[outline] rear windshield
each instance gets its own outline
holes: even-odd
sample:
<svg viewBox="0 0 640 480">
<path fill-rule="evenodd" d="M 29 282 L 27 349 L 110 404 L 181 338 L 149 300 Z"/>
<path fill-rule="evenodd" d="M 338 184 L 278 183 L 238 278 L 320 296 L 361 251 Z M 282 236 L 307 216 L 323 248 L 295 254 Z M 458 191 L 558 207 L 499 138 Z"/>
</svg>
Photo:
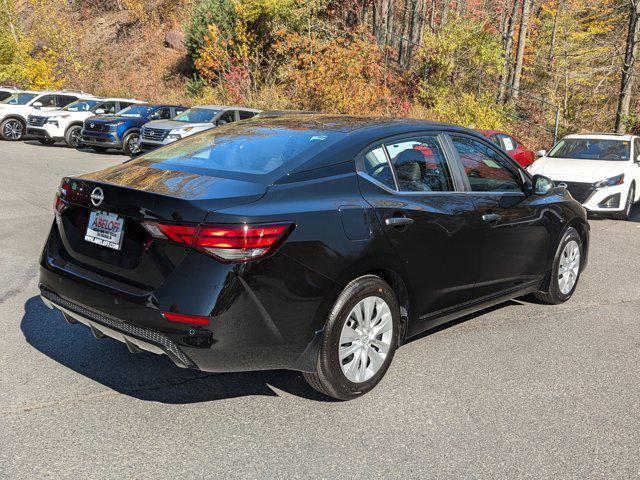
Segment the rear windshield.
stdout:
<svg viewBox="0 0 640 480">
<path fill-rule="evenodd" d="M 627 161 L 629 159 L 630 153 L 630 142 L 625 140 L 601 139 L 589 139 L 582 138 L 578 139 L 562 139 L 552 150 L 548 156 L 552 158 L 563 158 L 589 160 Z"/>
<path fill-rule="evenodd" d="M 321 129 L 316 125 L 299 123 L 294 126 L 287 122 L 270 122 L 266 119 L 230 124 L 200 133 L 144 155 L 141 159 L 153 163 L 152 167 L 187 172 L 249 180 L 258 180 L 266 176 L 291 167 L 300 160 L 310 158 L 346 136 L 343 132 Z"/>
<path fill-rule="evenodd" d="M 219 111 L 219 110 L 208 109 L 202 108 L 192 108 L 183 112 L 174 118 L 175 121 L 191 123 L 207 123 L 212 121 Z"/>
</svg>

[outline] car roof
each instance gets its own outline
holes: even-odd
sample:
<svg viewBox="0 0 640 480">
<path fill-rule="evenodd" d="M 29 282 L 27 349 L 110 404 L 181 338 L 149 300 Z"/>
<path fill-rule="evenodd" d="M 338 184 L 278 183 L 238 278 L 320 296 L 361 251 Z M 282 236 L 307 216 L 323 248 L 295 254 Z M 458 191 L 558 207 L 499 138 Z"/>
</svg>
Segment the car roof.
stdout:
<svg viewBox="0 0 640 480">
<path fill-rule="evenodd" d="M 609 140 L 630 141 L 636 136 L 630 134 L 608 133 L 592 133 L 590 134 L 573 134 L 565 136 L 564 139 L 581 139 L 604 140 Z"/>
<path fill-rule="evenodd" d="M 303 126 L 325 130 L 337 131 L 346 133 L 357 132 L 361 133 L 370 132 L 377 132 L 381 129 L 401 132 L 405 131 L 409 133 L 415 131 L 446 128 L 479 135 L 475 131 L 456 125 L 425 120 L 405 118 L 373 117 L 325 114 L 294 113 L 271 117 L 263 117 L 257 116 L 255 121 L 277 124 L 281 122 L 298 123 Z"/>
<path fill-rule="evenodd" d="M 148 102 L 130 98 L 111 97 L 107 97 L 105 98 L 100 98 L 100 100 L 109 101 L 115 101 L 130 102 L 140 104 L 145 104 Z"/>
<path fill-rule="evenodd" d="M 198 108 L 216 110 L 227 110 L 234 109 L 259 113 L 261 110 L 240 106 L 226 105 L 228 106 L 216 105 L 196 105 L 190 108 Z"/>
</svg>

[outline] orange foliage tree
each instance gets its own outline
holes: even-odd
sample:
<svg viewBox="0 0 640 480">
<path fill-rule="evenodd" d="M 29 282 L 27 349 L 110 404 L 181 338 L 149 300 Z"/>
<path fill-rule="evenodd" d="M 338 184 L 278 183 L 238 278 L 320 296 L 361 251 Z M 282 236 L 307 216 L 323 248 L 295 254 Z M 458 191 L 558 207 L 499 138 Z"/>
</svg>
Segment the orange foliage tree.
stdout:
<svg viewBox="0 0 640 480">
<path fill-rule="evenodd" d="M 290 93 L 301 108 L 346 114 L 369 115 L 381 115 L 400 114 L 406 111 L 408 106 L 399 100 L 398 91 L 400 84 L 387 68 L 385 52 L 374 40 L 361 29 L 350 36 L 316 39 L 294 33 L 285 35 L 282 41 L 276 45 L 276 50 L 290 59 L 283 69 L 284 80 L 291 88 Z"/>
</svg>

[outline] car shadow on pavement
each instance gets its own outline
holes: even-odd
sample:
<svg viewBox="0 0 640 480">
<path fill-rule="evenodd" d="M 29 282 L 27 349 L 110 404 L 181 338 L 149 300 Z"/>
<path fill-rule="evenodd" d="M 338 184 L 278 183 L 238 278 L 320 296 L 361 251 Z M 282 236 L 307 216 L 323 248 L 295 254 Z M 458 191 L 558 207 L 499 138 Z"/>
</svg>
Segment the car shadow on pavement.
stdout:
<svg viewBox="0 0 640 480">
<path fill-rule="evenodd" d="M 228 373 L 216 374 L 178 368 L 167 357 L 145 352 L 132 355 L 124 344 L 110 338 L 96 339 L 85 326 L 67 324 L 60 312 L 48 309 L 37 295 L 25 302 L 21 329 L 28 343 L 43 354 L 74 371 L 122 394 L 143 400 L 172 404 L 182 404 L 202 402 L 253 395 L 280 396 L 275 388 L 306 399 L 327 402 L 335 401 L 320 394 L 307 385 L 300 373 L 282 370 L 240 373 Z"/>
</svg>

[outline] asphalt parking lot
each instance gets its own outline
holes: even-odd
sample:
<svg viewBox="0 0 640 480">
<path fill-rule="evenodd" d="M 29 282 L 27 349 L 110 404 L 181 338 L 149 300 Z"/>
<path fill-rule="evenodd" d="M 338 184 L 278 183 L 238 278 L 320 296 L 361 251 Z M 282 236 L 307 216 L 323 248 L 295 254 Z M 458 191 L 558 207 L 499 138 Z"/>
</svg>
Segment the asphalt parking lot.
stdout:
<svg viewBox="0 0 640 480">
<path fill-rule="evenodd" d="M 300 374 L 284 371 L 235 374 L 208 374 L 176 368 L 168 359 L 150 354 L 131 355 L 125 346 L 111 339 L 96 340 L 85 327 L 67 325 L 59 314 L 47 309 L 37 296 L 38 257 L 51 222 L 53 194 L 62 175 L 92 171 L 121 162 L 127 158 L 117 154 L 101 155 L 27 142 L 0 144 L 0 399 L 0 478 L 435 478 L 640 478 L 640 230 L 640 208 L 636 208 L 633 223 L 593 219 L 590 263 L 572 300 L 556 308 L 518 300 L 433 331 L 400 349 L 385 380 L 373 392 L 354 402 L 331 402 L 308 388 Z"/>
</svg>

